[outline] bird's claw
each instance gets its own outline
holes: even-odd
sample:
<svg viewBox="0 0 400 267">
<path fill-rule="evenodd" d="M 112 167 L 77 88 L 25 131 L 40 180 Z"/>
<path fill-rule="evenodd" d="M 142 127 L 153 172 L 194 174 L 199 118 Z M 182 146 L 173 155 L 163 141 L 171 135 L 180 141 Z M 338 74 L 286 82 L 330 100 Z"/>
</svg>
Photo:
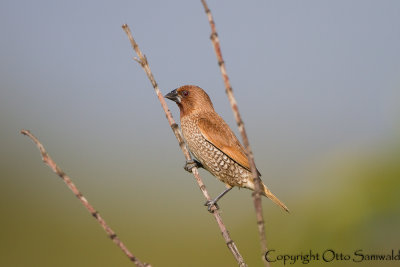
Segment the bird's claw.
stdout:
<svg viewBox="0 0 400 267">
<path fill-rule="evenodd" d="M 204 205 L 207 206 L 207 210 L 212 213 L 213 213 L 212 207 L 215 206 L 216 209 L 219 210 L 219 206 L 218 205 L 215 201 L 209 200 L 207 201 L 206 201 Z"/>
<path fill-rule="evenodd" d="M 195 167 L 199 168 L 202 167 L 202 164 L 196 160 L 192 159 L 193 160 L 186 161 L 184 168 L 186 171 L 191 172 L 193 171 L 191 170 Z"/>
</svg>

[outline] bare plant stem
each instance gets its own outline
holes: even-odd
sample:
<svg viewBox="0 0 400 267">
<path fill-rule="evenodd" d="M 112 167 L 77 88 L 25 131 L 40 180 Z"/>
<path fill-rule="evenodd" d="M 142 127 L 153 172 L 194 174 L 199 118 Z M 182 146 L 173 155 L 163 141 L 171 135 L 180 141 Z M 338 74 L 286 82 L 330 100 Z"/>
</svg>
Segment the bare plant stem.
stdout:
<svg viewBox="0 0 400 267">
<path fill-rule="evenodd" d="M 227 95 L 237 123 L 243 142 L 250 165 L 253 178 L 255 182 L 255 189 L 253 195 L 253 200 L 255 209 L 258 228 L 261 246 L 262 254 L 262 258 L 265 266 L 269 266 L 269 263 L 264 259 L 264 255 L 267 250 L 267 242 L 265 234 L 265 227 L 262 209 L 261 194 L 261 189 L 262 187 L 261 180 L 258 174 L 255 163 L 254 158 L 246 132 L 243 121 L 239 112 L 237 102 L 234 96 L 232 88 L 226 71 L 225 64 L 223 59 L 218 36 L 214 20 L 205 0 L 201 0 L 202 3 L 208 18 L 211 29 L 211 34 L 210 38 L 212 42 L 216 55 L 225 86 Z"/>
<path fill-rule="evenodd" d="M 126 33 L 130 41 L 132 46 L 139 58 L 134 58 L 141 66 L 144 70 L 149 79 L 152 84 L 167 118 L 173 132 L 178 141 L 180 147 L 187 161 L 192 160 L 191 156 L 183 138 L 182 134 L 178 126 L 175 122 L 163 96 L 160 91 L 157 84 L 151 71 L 146 57 L 142 53 L 132 35 L 128 25 L 124 24 L 122 27 Z M 242 267 L 247 266 L 244 260 L 234 242 L 231 238 L 227 229 L 223 222 L 218 210 L 213 205 L 212 210 L 212 214 L 214 215 L 223 237 L 228 247 L 232 253 L 238 263 Z M 196 167 L 192 168 L 192 172 L 204 196 L 207 200 L 211 200 L 211 199 L 201 178 Z"/>
<path fill-rule="evenodd" d="M 98 222 L 102 227 L 111 239 L 136 266 L 141 267 L 151 267 L 150 264 L 143 263 L 136 257 L 131 253 L 122 241 L 118 238 L 116 234 L 108 225 L 105 221 L 100 215 L 82 194 L 71 180 L 57 165 L 51 158 L 46 151 L 44 147 L 34 135 L 30 131 L 26 130 L 21 130 L 21 133 L 29 137 L 37 146 L 41 154 L 43 162 L 49 166 L 65 183 L 68 187 L 73 193 L 80 201 L 90 213 Z"/>
</svg>

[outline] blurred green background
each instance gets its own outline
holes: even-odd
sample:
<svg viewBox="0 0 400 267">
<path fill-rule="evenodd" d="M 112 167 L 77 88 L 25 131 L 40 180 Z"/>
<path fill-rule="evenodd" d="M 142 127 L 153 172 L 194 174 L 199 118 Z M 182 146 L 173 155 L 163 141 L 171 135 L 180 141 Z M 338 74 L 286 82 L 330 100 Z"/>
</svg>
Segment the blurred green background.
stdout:
<svg viewBox="0 0 400 267">
<path fill-rule="evenodd" d="M 43 143 L 52 157 L 70 177 L 136 256 L 154 266 L 235 266 L 235 261 L 226 247 L 215 222 L 203 205 L 204 199 L 191 175 L 183 171 L 184 158 L 170 129 L 151 86 L 140 66 L 132 60 L 133 52 L 121 25 L 128 23 L 148 60 L 163 93 L 185 84 L 197 84 L 208 92 L 218 112 L 237 132 L 209 37 L 209 26 L 200 1 L 17 1 L 5 0 L 0 3 L 0 145 L 0 266 L 128 266 L 132 265 L 58 177 L 42 163 L 37 149 L 29 139 L 18 133 L 23 128 L 31 130 Z M 258 167 L 266 184 L 292 211 L 287 215 L 268 200 L 264 201 L 268 246 L 281 254 L 321 253 L 329 248 L 348 255 L 361 248 L 366 253 L 387 253 L 400 250 L 400 144 L 399 140 L 400 60 L 400 3 L 396 1 L 209 1 L 215 19 L 227 68 L 247 129 Z M 220 203 L 223 219 L 239 249 L 250 266 L 262 266 L 251 191 L 234 189 Z M 225 187 L 205 171 L 200 172 L 213 197 Z M 398 262 L 364 262 L 334 261 L 329 266 L 361 265 L 398 266 Z M 168 102 L 177 121 L 179 117 L 177 106 Z M 307 265 L 323 265 L 320 260 Z"/>
</svg>

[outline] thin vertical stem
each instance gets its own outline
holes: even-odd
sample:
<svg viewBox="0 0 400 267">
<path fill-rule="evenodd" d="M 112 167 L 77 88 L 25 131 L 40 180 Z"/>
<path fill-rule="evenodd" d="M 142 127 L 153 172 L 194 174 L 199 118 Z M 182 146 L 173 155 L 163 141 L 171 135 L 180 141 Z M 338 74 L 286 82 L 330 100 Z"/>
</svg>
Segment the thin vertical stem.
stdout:
<svg viewBox="0 0 400 267">
<path fill-rule="evenodd" d="M 270 264 L 264 259 L 264 255 L 267 250 L 267 242 L 265 232 L 265 226 L 262 209 L 261 194 L 262 183 L 257 171 L 257 169 L 254 160 L 253 152 L 252 152 L 243 121 L 239 112 L 237 102 L 234 96 L 233 92 L 225 66 L 225 63 L 223 59 L 218 36 L 216 29 L 215 23 L 211 12 L 207 5 L 206 0 L 201 0 L 202 3 L 208 18 L 209 23 L 211 28 L 211 34 L 210 38 L 212 42 L 225 86 L 227 95 L 237 123 L 243 142 L 248 159 L 250 164 L 250 168 L 255 182 L 255 189 L 253 195 L 253 200 L 255 209 L 260 241 L 263 261 L 266 267 Z"/>
<path fill-rule="evenodd" d="M 134 59 L 141 65 L 150 81 L 151 82 L 156 93 L 163 109 L 166 115 L 166 117 L 178 141 L 180 147 L 187 161 L 192 160 L 191 156 L 183 138 L 182 134 L 178 126 L 175 122 L 163 96 L 160 91 L 152 73 L 149 66 L 147 59 L 140 50 L 138 45 L 134 39 L 132 35 L 128 25 L 124 24 L 122 27 L 127 35 L 130 41 L 133 48 L 138 56 L 139 57 Z M 212 209 L 212 213 L 216 220 L 226 244 L 238 263 L 242 267 L 247 266 L 244 260 L 234 242 L 231 238 L 227 229 L 221 218 L 219 211 L 213 205 Z M 196 167 L 192 168 L 192 172 L 204 196 L 207 200 L 211 200 L 211 199 L 201 178 Z"/>
</svg>

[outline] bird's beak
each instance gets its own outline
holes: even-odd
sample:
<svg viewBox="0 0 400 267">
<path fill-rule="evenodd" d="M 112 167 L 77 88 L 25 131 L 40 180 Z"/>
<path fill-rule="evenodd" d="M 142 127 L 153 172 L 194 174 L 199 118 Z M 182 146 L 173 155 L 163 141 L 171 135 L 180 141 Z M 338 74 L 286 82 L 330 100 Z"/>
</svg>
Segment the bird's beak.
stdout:
<svg viewBox="0 0 400 267">
<path fill-rule="evenodd" d="M 164 96 L 164 97 L 169 99 L 177 103 L 180 103 L 181 101 L 181 97 L 178 95 L 177 90 L 178 89 L 176 89 L 172 91 Z"/>
</svg>

